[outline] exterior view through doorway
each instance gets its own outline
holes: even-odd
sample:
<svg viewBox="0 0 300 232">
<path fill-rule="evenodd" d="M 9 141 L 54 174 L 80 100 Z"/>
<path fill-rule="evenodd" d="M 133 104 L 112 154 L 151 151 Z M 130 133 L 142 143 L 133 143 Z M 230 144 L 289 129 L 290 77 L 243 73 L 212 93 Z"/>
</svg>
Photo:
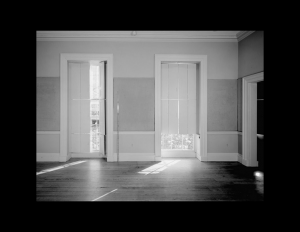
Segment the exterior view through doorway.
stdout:
<svg viewBox="0 0 300 232">
<path fill-rule="evenodd" d="M 69 126 L 69 150 L 71 154 L 71 157 L 85 157 L 85 156 L 98 158 L 106 156 L 105 145 L 106 138 L 105 131 L 105 119 L 106 93 L 105 89 L 106 77 L 106 62 L 92 61 L 82 61 L 78 62 L 70 61 L 68 62 L 69 78 Z"/>
<path fill-rule="evenodd" d="M 67 162 L 71 157 L 84 158 L 94 158 L 106 157 L 108 162 L 114 161 L 112 153 L 113 149 L 113 54 L 96 54 L 74 53 L 61 53 L 60 58 L 60 149 L 59 162 Z"/>
<path fill-rule="evenodd" d="M 155 54 L 155 160 L 161 160 L 162 157 L 196 157 L 203 162 L 207 160 L 207 55 Z"/>
<path fill-rule="evenodd" d="M 199 82 L 197 75 L 199 72 L 199 64 L 194 63 L 176 62 L 163 62 L 161 65 L 161 150 L 161 157 L 196 157 L 195 144 L 194 138 L 197 132 L 196 128 L 199 128 L 198 124 L 199 112 L 199 89 L 197 85 Z"/>
</svg>

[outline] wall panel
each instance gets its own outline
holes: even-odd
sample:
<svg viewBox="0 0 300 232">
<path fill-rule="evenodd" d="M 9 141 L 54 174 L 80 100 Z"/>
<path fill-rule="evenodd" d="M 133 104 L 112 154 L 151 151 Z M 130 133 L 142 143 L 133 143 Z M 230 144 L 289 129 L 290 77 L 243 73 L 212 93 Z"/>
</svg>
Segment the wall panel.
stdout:
<svg viewBox="0 0 300 232">
<path fill-rule="evenodd" d="M 207 96 L 208 106 L 207 118 L 208 124 L 208 131 L 237 131 L 237 80 L 208 80 L 207 86 L 208 88 L 208 98 Z"/>
<path fill-rule="evenodd" d="M 36 127 L 36 131 L 60 131 L 60 79 L 56 77 L 37 77 L 36 88 Z"/>
<path fill-rule="evenodd" d="M 116 109 L 117 103 L 117 98 L 119 98 L 119 131 L 154 131 L 154 93 L 155 95 L 154 86 L 154 78 L 114 78 L 114 130 L 117 131 L 117 113 Z"/>
<path fill-rule="evenodd" d="M 154 147 L 154 134 L 119 134 L 119 153 L 153 153 L 155 152 Z M 117 134 L 114 134 L 114 153 L 117 152 Z"/>
<path fill-rule="evenodd" d="M 59 143 L 60 135 L 58 134 L 37 134 L 36 137 L 36 153 L 59 153 L 59 147 L 60 141 Z"/>
<path fill-rule="evenodd" d="M 208 134 L 207 145 L 207 149 L 208 153 L 238 153 L 238 135 L 236 134 Z"/>
</svg>

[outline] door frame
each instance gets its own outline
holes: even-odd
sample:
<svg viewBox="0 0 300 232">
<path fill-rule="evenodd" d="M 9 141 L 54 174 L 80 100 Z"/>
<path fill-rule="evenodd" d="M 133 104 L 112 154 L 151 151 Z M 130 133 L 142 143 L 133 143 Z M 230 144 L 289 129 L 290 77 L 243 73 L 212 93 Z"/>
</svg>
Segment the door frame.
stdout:
<svg viewBox="0 0 300 232">
<path fill-rule="evenodd" d="M 69 94 L 68 73 L 68 61 L 89 61 L 93 60 L 101 62 L 102 61 L 107 61 L 106 92 L 106 143 L 107 161 L 113 161 L 113 54 L 97 54 L 75 53 L 61 53 L 60 56 L 60 145 L 59 162 L 65 162 L 71 158 L 71 155 L 69 151 L 69 137 L 68 139 L 69 133 L 68 123 L 69 117 L 69 109 L 68 104 L 69 100 L 68 98 Z"/>
<path fill-rule="evenodd" d="M 242 117 L 242 164 L 249 167 L 258 167 L 257 154 L 257 82 L 264 81 L 264 72 L 261 72 L 242 78 L 242 89 L 243 93 L 242 98 L 243 105 L 242 110 L 243 110 Z"/>
<path fill-rule="evenodd" d="M 155 160 L 161 160 L 161 66 L 162 62 L 188 62 L 199 63 L 200 67 L 200 73 L 199 71 L 200 78 L 199 85 L 200 92 L 199 111 L 200 121 L 198 131 L 201 137 L 200 142 L 200 154 L 197 153 L 196 156 L 200 161 L 207 161 L 207 55 L 200 55 L 178 54 L 155 54 Z"/>
</svg>

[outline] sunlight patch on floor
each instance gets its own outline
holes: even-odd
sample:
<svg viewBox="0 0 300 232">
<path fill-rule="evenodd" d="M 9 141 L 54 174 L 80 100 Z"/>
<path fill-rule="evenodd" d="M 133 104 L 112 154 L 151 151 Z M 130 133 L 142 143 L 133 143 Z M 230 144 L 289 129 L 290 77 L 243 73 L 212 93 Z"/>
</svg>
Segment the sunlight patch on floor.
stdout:
<svg viewBox="0 0 300 232">
<path fill-rule="evenodd" d="M 165 161 L 161 161 L 161 162 L 151 166 L 137 173 L 142 174 L 146 174 L 144 175 L 153 174 L 157 174 L 162 171 L 175 164 L 181 160 L 163 160 Z"/>
<path fill-rule="evenodd" d="M 70 166 L 85 162 L 86 162 L 86 160 L 84 161 L 79 161 L 71 163 L 69 163 L 65 165 L 59 166 L 54 168 L 46 169 L 36 173 L 36 175 L 38 175 L 49 172 L 64 168 Z"/>
</svg>

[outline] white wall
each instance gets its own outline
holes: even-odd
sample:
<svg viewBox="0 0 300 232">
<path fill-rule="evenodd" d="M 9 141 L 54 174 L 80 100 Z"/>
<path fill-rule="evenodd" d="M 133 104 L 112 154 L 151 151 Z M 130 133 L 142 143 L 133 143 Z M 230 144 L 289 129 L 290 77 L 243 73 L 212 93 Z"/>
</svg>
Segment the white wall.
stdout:
<svg viewBox="0 0 300 232">
<path fill-rule="evenodd" d="M 256 73 L 264 71 L 264 31 L 256 31 L 238 43 L 238 101 L 238 131 L 242 132 L 242 93 L 242 78 Z M 242 154 L 242 135 L 239 135 L 239 144 L 238 146 L 239 154 Z"/>
<path fill-rule="evenodd" d="M 114 77 L 154 77 L 154 54 L 199 54 L 208 56 L 208 79 L 237 79 L 238 75 L 238 47 L 236 42 L 163 42 L 104 42 L 90 41 L 86 42 L 82 41 L 37 41 L 37 77 L 59 77 L 59 53 L 94 53 L 113 54 L 114 58 Z"/>
<path fill-rule="evenodd" d="M 146 77 L 150 77 L 154 78 L 155 73 L 154 58 L 154 54 L 188 54 L 207 55 L 208 60 L 208 79 L 216 79 L 232 81 L 238 78 L 238 42 L 141 42 L 132 42 L 86 41 L 36 41 L 37 48 L 36 67 L 37 77 L 59 77 L 60 69 L 60 53 L 90 53 L 113 54 L 114 60 L 114 65 L 113 69 L 114 77 L 136 77 L 141 78 Z M 130 141 L 134 138 L 134 144 L 138 146 L 138 143 L 147 144 L 141 151 L 137 148 L 139 152 L 146 153 L 154 151 L 154 145 L 149 144 L 149 138 L 153 135 L 129 135 L 123 134 L 121 137 L 122 141 Z M 221 139 L 219 138 L 227 135 L 220 135 L 218 136 L 208 136 L 208 143 L 213 144 Z M 213 131 L 222 130 L 236 130 L 236 127 L 220 127 L 218 130 L 217 126 Z M 213 99 L 214 105 L 224 105 L 217 103 L 223 99 Z M 237 150 L 237 146 L 236 142 L 230 142 L 230 146 L 236 146 L 233 150 Z M 124 152 L 133 150 L 129 147 L 123 147 Z M 43 146 L 38 139 L 37 141 L 39 149 Z M 218 121 L 211 122 L 211 124 L 217 125 Z M 220 148 L 220 151 L 227 151 L 225 146 L 224 149 Z M 217 116 L 214 120 L 219 120 Z M 217 113 L 221 115 L 222 111 Z M 225 113 L 227 118 L 229 114 Z M 208 92 L 213 90 L 208 89 Z"/>
</svg>

